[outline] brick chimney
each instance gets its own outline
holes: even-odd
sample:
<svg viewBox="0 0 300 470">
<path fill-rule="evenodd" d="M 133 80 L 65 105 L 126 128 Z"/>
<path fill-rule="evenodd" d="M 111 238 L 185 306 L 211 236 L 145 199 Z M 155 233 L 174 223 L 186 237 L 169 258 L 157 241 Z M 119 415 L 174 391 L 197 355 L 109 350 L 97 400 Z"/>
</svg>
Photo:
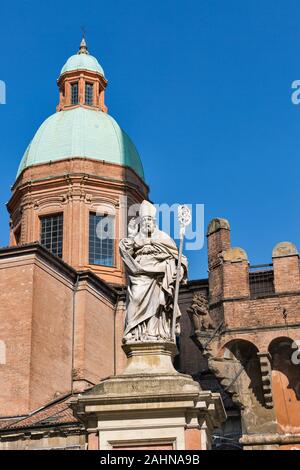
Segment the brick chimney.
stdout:
<svg viewBox="0 0 300 470">
<path fill-rule="evenodd" d="M 230 226 L 228 220 L 221 218 L 215 218 L 209 223 L 207 232 L 208 248 L 208 258 L 209 280 L 209 296 L 210 304 L 213 304 L 219 301 L 223 298 L 223 262 L 222 253 L 230 248 Z"/>
</svg>

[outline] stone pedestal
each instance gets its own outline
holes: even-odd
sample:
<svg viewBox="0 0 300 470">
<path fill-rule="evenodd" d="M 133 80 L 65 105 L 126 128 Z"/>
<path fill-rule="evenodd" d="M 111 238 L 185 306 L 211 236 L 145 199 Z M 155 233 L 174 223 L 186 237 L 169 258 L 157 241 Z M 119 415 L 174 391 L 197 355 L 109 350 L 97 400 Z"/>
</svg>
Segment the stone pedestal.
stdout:
<svg viewBox="0 0 300 470">
<path fill-rule="evenodd" d="M 178 373 L 173 367 L 172 360 L 176 352 L 176 346 L 172 343 L 154 342 L 152 343 L 137 343 L 127 344 L 123 346 L 128 358 L 127 365 L 123 373 L 104 380 L 87 392 L 81 395 L 73 401 L 72 407 L 76 416 L 85 424 L 88 434 L 88 448 L 95 449 L 95 440 L 97 435 L 98 448 L 102 450 L 117 449 L 167 449 L 190 450 L 209 449 L 210 445 L 212 429 L 219 426 L 225 420 L 225 411 L 219 394 L 201 390 L 198 383 L 193 380 L 190 376 Z"/>
<path fill-rule="evenodd" d="M 169 373 L 170 374 L 178 374 L 173 365 L 173 359 L 177 352 L 177 348 L 174 343 L 156 342 L 150 342 L 140 343 L 136 342 L 134 343 L 130 343 L 123 345 L 123 349 L 127 356 L 127 365 L 122 375 L 143 374 L 149 374 L 153 375 Z"/>
</svg>

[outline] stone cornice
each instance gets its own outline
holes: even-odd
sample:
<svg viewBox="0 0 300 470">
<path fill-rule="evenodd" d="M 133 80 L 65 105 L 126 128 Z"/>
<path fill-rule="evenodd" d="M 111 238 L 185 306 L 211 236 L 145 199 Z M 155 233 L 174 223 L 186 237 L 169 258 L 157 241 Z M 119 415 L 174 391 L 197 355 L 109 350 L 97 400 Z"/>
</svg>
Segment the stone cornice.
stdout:
<svg viewBox="0 0 300 470">
<path fill-rule="evenodd" d="M 126 179 L 122 180 L 115 178 L 84 173 L 79 171 L 65 174 L 63 173 L 51 176 L 22 181 L 18 179 L 12 188 L 13 193 L 6 205 L 9 211 L 12 212 L 14 207 L 17 205 L 20 198 L 29 196 L 33 197 L 35 191 L 47 190 L 64 191 L 70 192 L 70 187 L 79 184 L 78 189 L 80 188 L 82 192 L 82 197 L 84 197 L 84 193 L 99 189 L 100 184 L 102 189 L 105 188 L 109 190 L 114 189 L 131 192 L 141 199 L 146 198 L 149 189 L 147 185 L 143 183 L 144 187 L 142 192 L 138 185 Z"/>
<path fill-rule="evenodd" d="M 50 176 L 43 178 L 31 179 L 27 181 L 31 182 L 36 181 L 45 181 L 54 178 L 60 177 L 64 177 L 64 178 L 68 175 L 77 176 L 81 177 L 84 176 L 89 178 L 102 179 L 112 182 L 112 181 L 121 182 L 127 181 L 127 178 L 124 177 L 124 170 L 130 173 L 143 185 L 145 190 L 148 192 L 150 188 L 148 186 L 131 167 L 127 166 L 121 166 L 115 163 L 95 160 L 96 159 L 77 157 L 67 157 L 64 159 L 58 160 L 54 162 L 50 162 L 42 163 L 38 165 L 33 165 L 24 169 L 20 174 L 15 182 L 12 187 L 13 192 L 18 186 L 18 185 L 22 180 L 25 173 L 32 169 L 37 168 L 41 168 L 49 166 L 49 163 L 52 167 L 55 166 L 61 166 L 64 162 L 68 162 L 72 161 L 72 163 L 81 162 L 90 162 L 95 165 L 96 164 L 104 165 L 107 167 L 111 166 L 114 168 L 120 168 L 122 172 L 123 180 L 113 179 L 108 178 L 100 176 L 94 173 L 90 173 L 81 171 L 70 171 L 58 173 L 57 176 Z"/>
<path fill-rule="evenodd" d="M 77 272 L 79 282 L 84 281 L 88 282 L 90 285 L 103 294 L 113 303 L 117 303 L 116 302 L 118 298 L 118 293 L 113 287 L 103 280 L 101 279 L 92 272 L 88 270 L 84 271 L 81 271 Z"/>
<path fill-rule="evenodd" d="M 300 434 L 292 434 L 284 433 L 286 434 L 273 433 L 275 434 L 267 433 L 262 434 L 244 434 L 241 438 L 239 442 L 244 445 L 250 446 L 250 445 L 254 446 L 261 445 L 282 445 L 300 443 Z"/>
<path fill-rule="evenodd" d="M 251 303 L 273 299 L 280 298 L 298 296 L 300 296 L 300 292 L 298 291 L 291 291 L 287 292 L 283 292 L 270 294 L 253 298 L 249 296 L 226 298 L 223 298 L 214 303 L 211 303 L 210 306 L 211 309 L 221 307 L 226 303 L 241 302 L 247 302 Z"/>
<path fill-rule="evenodd" d="M 296 329 L 300 328 L 300 322 L 298 323 L 289 323 L 291 324 L 285 323 L 278 324 L 273 325 L 245 327 L 227 328 L 224 329 L 221 334 L 223 336 L 227 334 L 244 333 L 249 333 L 259 331 L 272 331 L 279 330 Z"/>
<path fill-rule="evenodd" d="M 74 283 L 76 280 L 77 272 L 70 266 L 62 260 L 55 256 L 40 244 L 37 242 L 33 242 L 35 243 L 31 243 L 12 247 L 6 247 L 0 248 L 0 260 L 13 258 L 17 256 L 23 257 L 22 256 L 34 255 L 38 256 L 48 263 L 53 267 L 57 268 L 70 278 Z"/>
<path fill-rule="evenodd" d="M 92 272 L 88 270 L 84 271 L 78 271 L 78 272 L 62 260 L 55 256 L 40 244 L 36 242 L 36 243 L 27 244 L 14 247 L 8 247 L 0 248 L 0 261 L 12 258 L 33 255 L 38 257 L 55 269 L 66 276 L 74 285 L 78 282 L 85 281 L 107 298 L 113 303 L 117 302 L 118 295 L 117 291 L 111 286 L 103 280 L 98 277 Z"/>
</svg>

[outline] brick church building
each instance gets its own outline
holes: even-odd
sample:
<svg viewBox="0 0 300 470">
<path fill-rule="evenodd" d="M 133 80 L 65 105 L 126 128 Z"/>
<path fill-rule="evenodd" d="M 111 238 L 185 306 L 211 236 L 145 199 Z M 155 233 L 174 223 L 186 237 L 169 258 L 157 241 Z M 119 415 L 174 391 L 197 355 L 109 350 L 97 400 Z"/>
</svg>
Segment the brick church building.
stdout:
<svg viewBox="0 0 300 470">
<path fill-rule="evenodd" d="M 97 449 L 97 429 L 87 429 L 72 410 L 72 400 L 107 377 L 116 375 L 124 369 L 126 357 L 121 347 L 125 312 L 126 279 L 118 248 L 127 216 L 127 208 L 148 198 L 149 189 L 145 181 L 141 160 L 132 141 L 109 114 L 105 102 L 106 77 L 96 58 L 90 55 L 83 39 L 78 53 L 68 59 L 58 78 L 59 100 L 57 111 L 44 122 L 36 133 L 22 158 L 7 207 L 10 215 L 10 243 L 0 251 L 0 449 Z M 203 389 L 221 393 L 227 419 L 202 446 L 203 449 L 300 449 L 300 357 L 296 344 L 300 337 L 300 275 L 298 250 L 291 242 L 280 242 L 273 248 L 268 265 L 251 266 L 244 249 L 231 246 L 229 221 L 217 217 L 208 224 L 208 279 L 193 280 L 181 287 L 179 302 L 182 313 L 181 331 L 175 365 L 180 372 L 191 375 Z M 102 240 L 97 235 L 97 226 L 105 219 L 112 236 Z"/>
</svg>

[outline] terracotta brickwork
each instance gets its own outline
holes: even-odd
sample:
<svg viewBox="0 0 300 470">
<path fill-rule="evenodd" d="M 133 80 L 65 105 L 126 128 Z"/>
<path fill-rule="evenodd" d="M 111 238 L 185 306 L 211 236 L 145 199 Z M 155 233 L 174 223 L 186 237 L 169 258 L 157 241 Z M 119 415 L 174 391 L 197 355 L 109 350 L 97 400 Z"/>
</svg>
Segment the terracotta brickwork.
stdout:
<svg viewBox="0 0 300 470">
<path fill-rule="evenodd" d="M 213 320 L 214 326 L 210 331 L 204 330 L 194 338 L 203 356 L 208 360 L 207 367 L 212 372 L 240 410 L 242 422 L 242 435 L 241 443 L 248 449 L 255 444 L 255 448 L 280 448 L 281 444 L 291 442 L 294 447 L 300 444 L 300 380 L 299 357 L 295 341 L 300 340 L 300 279 L 298 251 L 292 243 L 286 242 L 279 243 L 272 252 L 273 264 L 252 269 L 248 260 L 246 252 L 240 248 L 231 248 L 229 223 L 223 219 L 214 219 L 210 224 L 208 230 L 209 292 L 209 317 Z M 192 347 L 185 342 L 185 352 Z M 285 440 L 288 434 L 293 434 L 290 441 Z M 189 371 L 190 367 L 185 367 L 185 372 Z"/>
<path fill-rule="evenodd" d="M 99 450 L 99 437 L 98 432 L 89 432 L 88 435 L 88 450 Z"/>
<path fill-rule="evenodd" d="M 185 429 L 185 448 L 188 450 L 198 450 L 202 449 L 201 442 L 201 430 L 195 427 L 196 428 L 189 428 Z"/>
<path fill-rule="evenodd" d="M 273 251 L 274 278 L 275 290 L 277 293 L 286 292 L 299 292 L 300 288 L 300 273 L 299 256 L 296 247 L 291 243 L 287 242 L 283 242 L 276 245 Z"/>
<path fill-rule="evenodd" d="M 0 393 L 0 413 L 1 417 L 23 415 L 36 409 L 48 402 L 73 390 L 82 390 L 98 382 L 101 378 L 114 373 L 115 351 L 114 339 L 115 321 L 115 308 L 117 293 L 91 273 L 87 272 L 78 273 L 38 245 L 29 245 L 18 248 L 0 249 L 0 339 L 6 346 L 6 362 L 0 365 L 0 377 L 2 385 Z"/>
<path fill-rule="evenodd" d="M 114 363 L 115 359 L 114 348 L 115 312 L 115 305 L 113 302 L 117 297 L 108 298 L 100 291 L 98 286 L 91 284 L 89 277 L 86 273 L 86 277 L 82 275 L 77 287 L 75 303 L 74 365 L 73 366 L 73 378 L 75 391 L 79 391 L 84 390 L 88 386 L 99 382 L 99 380 L 114 373 Z"/>
<path fill-rule="evenodd" d="M 1 416 L 13 416 L 20 415 L 28 411 L 30 407 L 30 371 L 31 335 L 33 293 L 32 289 L 34 274 L 34 267 L 33 263 L 28 261 L 25 264 L 16 259 L 7 261 L 5 263 L 1 262 L 0 277 L 1 300 L 0 307 L 0 338 L 5 346 L 5 360 L 1 362 L 0 368 L 1 384 L 2 384 L 0 402 Z"/>
<path fill-rule="evenodd" d="M 127 216 L 127 211 L 131 204 L 138 203 L 147 198 L 148 188 L 136 174 L 130 169 L 119 165 L 96 161 L 89 159 L 75 158 L 47 164 L 33 166 L 25 169 L 16 182 L 13 188 L 13 195 L 7 206 L 11 216 L 11 229 L 10 242 L 11 246 L 40 241 L 40 217 L 53 214 L 62 213 L 64 218 L 63 239 L 63 260 L 76 269 L 81 270 L 89 269 L 106 281 L 116 284 L 125 284 L 125 276 L 118 248 L 118 243 L 121 237 L 125 236 Z M 114 267 L 109 267 L 89 264 L 89 214 L 92 212 L 99 214 L 108 214 L 114 217 L 115 242 L 114 247 Z"/>
</svg>

